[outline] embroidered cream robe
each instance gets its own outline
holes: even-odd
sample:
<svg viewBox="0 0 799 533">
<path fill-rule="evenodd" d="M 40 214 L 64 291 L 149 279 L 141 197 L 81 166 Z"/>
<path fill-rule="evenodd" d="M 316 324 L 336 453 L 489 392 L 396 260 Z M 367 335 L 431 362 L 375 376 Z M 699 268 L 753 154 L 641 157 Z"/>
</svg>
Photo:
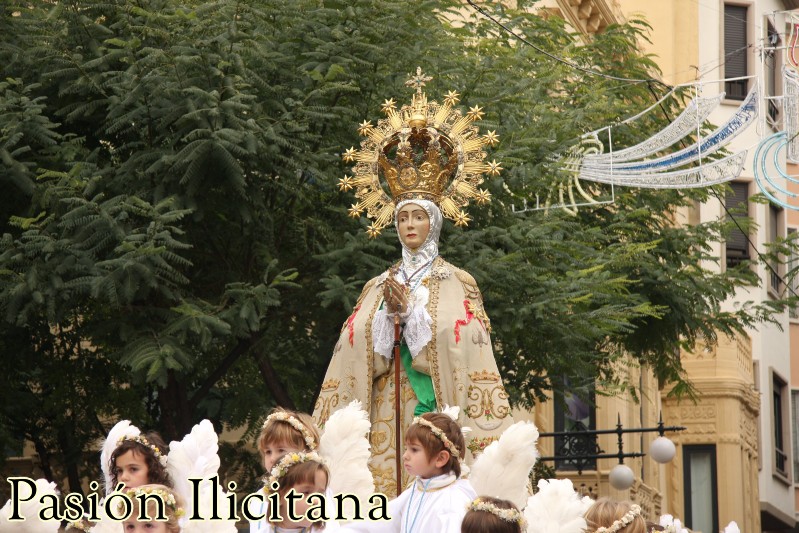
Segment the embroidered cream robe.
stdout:
<svg viewBox="0 0 799 533">
<path fill-rule="evenodd" d="M 466 436 L 467 462 L 513 423 L 507 398 L 494 357 L 490 339 L 490 322 L 484 311 L 482 297 L 472 276 L 437 257 L 425 281 L 430 293 L 427 309 L 432 319 L 432 340 L 413 360 L 414 368 L 431 376 L 439 410 L 446 404 L 461 406 L 460 425 L 472 427 L 472 432 Z M 388 273 L 384 273 L 366 284 L 351 315 L 344 323 L 323 383 L 320 395 L 314 410 L 314 419 L 320 427 L 335 410 L 345 406 L 355 399 L 360 399 L 370 412 L 372 457 L 370 467 L 374 475 L 377 490 L 391 497 L 396 496 L 396 472 L 394 402 L 394 363 L 374 352 L 371 332 L 373 316 L 382 303 L 382 285 Z M 403 369 L 401 369 L 401 434 L 411 424 L 417 400 Z M 403 487 L 409 481 L 403 468 Z"/>
</svg>

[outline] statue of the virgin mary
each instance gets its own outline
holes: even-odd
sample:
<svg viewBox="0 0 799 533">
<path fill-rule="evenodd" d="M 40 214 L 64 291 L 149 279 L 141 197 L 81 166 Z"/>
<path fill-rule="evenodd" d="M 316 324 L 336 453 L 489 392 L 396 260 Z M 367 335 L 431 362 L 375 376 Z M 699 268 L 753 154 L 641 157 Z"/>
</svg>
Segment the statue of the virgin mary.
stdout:
<svg viewBox="0 0 799 533">
<path fill-rule="evenodd" d="M 492 350 L 489 321 L 478 286 L 472 276 L 444 260 L 437 251 L 444 216 L 465 227 L 469 219 L 463 209 L 473 198 L 479 203 L 490 201 L 489 192 L 478 188 L 486 172 L 494 176 L 501 170 L 497 162 L 485 163 L 482 147 L 498 141 L 494 131 L 480 137 L 473 123 L 483 115 L 479 107 L 472 108 L 464 117 L 454 106 L 458 100 L 457 92 L 449 92 L 443 104 L 428 101 L 421 88 L 428 79 L 420 72 L 407 83 L 417 87 L 411 103 L 397 110 L 392 99 L 382 105 L 387 117 L 373 127 L 366 121 L 358 130 L 365 137 L 360 150 L 348 149 L 344 160 L 356 162 L 353 175 L 340 180 L 342 190 L 355 189 L 358 201 L 349 212 L 358 217 L 364 212 L 374 221 L 367 231 L 372 238 L 393 221 L 402 246 L 402 260 L 366 284 L 352 312 L 343 325 L 314 410 L 315 421 L 322 426 L 332 412 L 359 398 L 370 415 L 372 456 L 370 464 L 378 491 L 391 495 L 397 494 L 397 442 L 403 443 L 402 434 L 416 416 L 450 406 L 460 406 L 459 423 L 473 430 L 465 437 L 470 456 L 480 451 L 512 423 L 508 401 Z M 395 369 L 398 365 L 400 380 L 399 421 L 395 401 Z M 394 361 L 395 323 L 399 323 L 399 363 Z M 389 186 L 391 196 L 384 191 L 380 178 Z"/>
</svg>

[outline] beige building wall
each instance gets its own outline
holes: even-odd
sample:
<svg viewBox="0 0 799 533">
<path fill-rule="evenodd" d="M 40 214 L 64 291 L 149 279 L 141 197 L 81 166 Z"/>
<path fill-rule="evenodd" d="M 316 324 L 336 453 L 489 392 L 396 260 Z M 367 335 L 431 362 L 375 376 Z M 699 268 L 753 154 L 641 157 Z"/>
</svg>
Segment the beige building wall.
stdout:
<svg viewBox="0 0 799 533">
<path fill-rule="evenodd" d="M 789 377 L 794 388 L 799 389 L 799 363 L 789 363 L 795 352 L 799 358 L 799 321 L 789 323 L 787 316 L 777 317 L 783 328 L 767 324 L 759 325 L 740 338 L 720 339 L 717 348 L 708 350 L 699 345 L 692 353 L 681 353 L 688 377 L 699 391 L 698 403 L 676 402 L 663 391 L 663 412 L 668 425 L 685 425 L 688 430 L 674 438 L 678 445 L 677 458 L 670 464 L 661 468 L 660 484 L 651 475 L 649 479 L 661 491 L 663 510 L 684 518 L 686 496 L 691 492 L 684 482 L 683 459 L 686 446 L 713 445 L 716 454 L 717 502 L 719 528 L 736 519 L 742 531 L 761 531 L 762 527 L 794 526 L 799 493 L 793 479 L 775 473 L 773 376 Z M 612 10 L 627 18 L 643 18 L 651 25 L 650 42 L 642 41 L 639 46 L 660 66 L 663 81 L 670 85 L 703 79 L 702 96 L 708 97 L 724 90 L 723 83 L 713 81 L 724 77 L 724 0 L 672 0 L 657 2 L 646 0 L 549 0 L 546 5 L 559 9 L 562 16 L 588 39 L 592 37 L 578 11 L 602 13 Z M 779 0 L 728 0 L 730 4 L 748 6 L 748 43 L 762 43 L 766 35 L 765 29 L 776 11 L 798 7 Z M 752 170 L 753 147 L 766 132 L 761 123 L 750 128 L 732 145 L 732 151 L 751 147 L 744 172 L 739 179 L 750 184 L 750 194 L 756 193 Z M 762 288 L 739 291 L 735 298 L 725 304 L 724 310 L 732 311 L 743 301 L 765 302 L 774 297 L 768 286 L 769 273 L 763 266 L 752 266 L 762 280 Z M 726 216 L 721 202 L 714 200 L 680 214 L 678 223 L 698 223 Z M 768 205 L 750 204 L 750 213 L 759 227 L 749 236 L 757 249 L 765 251 L 768 240 Z M 715 124 L 723 124 L 736 110 L 740 102 L 727 100 L 709 119 Z M 799 214 L 780 215 L 781 233 L 788 227 L 799 228 Z M 708 269 L 725 268 L 725 246 L 720 242 L 714 250 L 720 263 L 708 262 Z M 748 51 L 749 72 L 756 75 L 758 68 L 757 55 L 754 44 Z M 598 421 L 597 428 L 612 428 L 612 420 Z M 799 413 L 794 413 L 786 420 L 788 433 L 791 423 Z M 597 486 L 602 490 L 601 474 Z"/>
</svg>

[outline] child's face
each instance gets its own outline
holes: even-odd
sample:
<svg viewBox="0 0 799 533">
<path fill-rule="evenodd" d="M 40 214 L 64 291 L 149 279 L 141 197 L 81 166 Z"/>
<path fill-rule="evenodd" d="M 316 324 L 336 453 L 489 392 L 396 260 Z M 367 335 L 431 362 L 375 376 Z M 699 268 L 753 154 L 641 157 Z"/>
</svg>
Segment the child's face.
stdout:
<svg viewBox="0 0 799 533">
<path fill-rule="evenodd" d="M 327 486 L 327 476 L 323 470 L 317 470 L 313 482 L 304 482 L 294 486 L 293 488 L 296 494 L 303 496 L 301 500 L 294 499 L 293 502 L 295 516 L 304 516 L 311 505 L 307 500 L 308 496 L 314 493 L 324 494 Z M 286 528 L 290 529 L 294 528 L 298 529 L 311 526 L 313 523 L 307 520 L 302 520 L 297 522 L 293 522 L 288 519 L 288 503 L 284 495 L 280 500 L 280 511 L 284 521 L 280 524 L 282 528 Z M 317 506 L 320 502 L 319 498 L 314 498 L 313 505 Z"/>
<path fill-rule="evenodd" d="M 300 448 L 298 448 L 292 444 L 284 442 L 277 442 L 266 445 L 263 453 L 263 463 L 267 472 L 269 472 L 281 457 L 287 453 L 304 451 Z"/>
<path fill-rule="evenodd" d="M 149 483 L 148 474 L 148 468 L 143 456 L 134 450 L 130 450 L 116 458 L 115 464 L 117 481 L 125 484 L 126 488 L 135 488 Z"/>
<path fill-rule="evenodd" d="M 425 479 L 433 477 L 442 473 L 441 468 L 436 465 L 435 458 L 431 459 L 427 457 L 427 453 L 418 440 L 412 440 L 405 443 L 405 450 L 403 455 L 404 467 L 410 476 L 418 476 Z"/>
<path fill-rule="evenodd" d="M 168 533 L 167 524 L 162 521 L 140 521 L 130 520 L 123 522 L 123 531 L 126 533 Z"/>
</svg>

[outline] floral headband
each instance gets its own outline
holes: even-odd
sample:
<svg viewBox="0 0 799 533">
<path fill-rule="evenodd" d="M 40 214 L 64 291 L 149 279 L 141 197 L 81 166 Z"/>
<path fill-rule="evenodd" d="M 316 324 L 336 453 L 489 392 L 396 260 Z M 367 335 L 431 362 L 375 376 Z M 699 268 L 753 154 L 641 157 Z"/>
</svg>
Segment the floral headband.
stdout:
<svg viewBox="0 0 799 533">
<path fill-rule="evenodd" d="M 323 464 L 326 464 L 320 455 L 313 451 L 311 452 L 294 452 L 284 455 L 281 459 L 270 471 L 271 480 L 279 482 L 286 474 L 289 468 L 297 464 L 313 461 Z"/>
<path fill-rule="evenodd" d="M 167 463 L 167 456 L 164 455 L 158 447 L 151 443 L 142 435 L 126 435 L 119 438 L 117 442 L 117 446 L 121 445 L 125 441 L 131 440 L 139 443 L 151 449 L 161 465 L 166 467 Z"/>
<path fill-rule="evenodd" d="M 173 510 L 177 518 L 182 517 L 185 513 L 184 509 L 178 506 L 174 495 L 172 492 L 161 489 L 149 487 L 139 487 L 126 490 L 125 494 L 130 497 L 135 498 L 141 496 L 155 496 L 161 500 L 165 505 Z M 124 502 L 120 502 L 118 508 L 120 512 L 124 512 Z"/>
<path fill-rule="evenodd" d="M 597 529 L 595 533 L 616 533 L 623 528 L 629 525 L 636 517 L 641 515 L 642 511 L 641 507 L 637 504 L 633 504 L 628 512 L 608 527 L 601 527 Z"/>
<path fill-rule="evenodd" d="M 269 415 L 266 419 L 262 428 L 266 428 L 271 421 L 275 420 L 288 423 L 295 429 L 302 434 L 305 442 L 308 449 L 315 450 L 318 446 L 313 436 L 305 424 L 290 414 L 284 411 L 279 411 Z"/>
<path fill-rule="evenodd" d="M 441 440 L 444 446 L 449 452 L 453 456 L 458 460 L 460 457 L 460 453 L 456 446 L 452 443 L 441 429 L 428 420 L 421 417 L 416 417 L 413 419 L 413 423 L 427 427 L 439 440 Z"/>
<path fill-rule="evenodd" d="M 72 529 L 88 532 L 90 531 L 94 525 L 91 523 L 82 519 L 72 521 L 67 524 L 66 530 L 68 531 Z"/>
<path fill-rule="evenodd" d="M 496 516 L 502 520 L 507 522 L 516 523 L 520 526 L 521 531 L 525 531 L 527 527 L 526 521 L 522 515 L 521 512 L 513 508 L 508 509 L 500 508 L 495 505 L 480 498 L 477 498 L 467 506 L 467 510 L 487 512 Z"/>
</svg>

